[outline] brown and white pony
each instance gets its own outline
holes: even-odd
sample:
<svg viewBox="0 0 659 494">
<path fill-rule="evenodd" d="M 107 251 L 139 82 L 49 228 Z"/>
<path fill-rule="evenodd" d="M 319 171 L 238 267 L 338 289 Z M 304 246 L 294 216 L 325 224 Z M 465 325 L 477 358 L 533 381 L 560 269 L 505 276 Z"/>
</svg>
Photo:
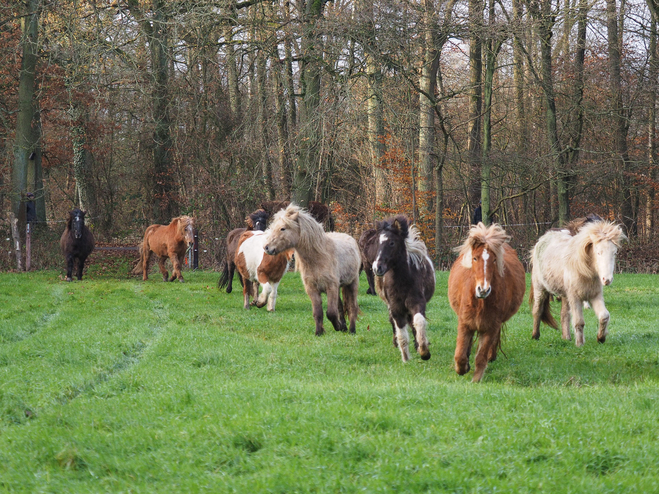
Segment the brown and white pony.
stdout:
<svg viewBox="0 0 659 494">
<path fill-rule="evenodd" d="M 462 245 L 456 249 L 460 253 L 450 271 L 448 286 L 448 296 L 451 307 L 458 316 L 458 331 L 455 355 L 455 370 L 461 376 L 470 370 L 469 359 L 475 333 L 478 339 L 478 349 L 474 360 L 475 366 L 472 382 L 479 382 L 482 378 L 488 363 L 495 360 L 500 346 L 502 325 L 517 312 L 523 300 L 525 289 L 525 271 L 515 251 L 508 243 L 510 238 L 502 227 L 496 223 L 488 227 L 480 223 L 470 228 L 469 235 Z"/>
<path fill-rule="evenodd" d="M 368 288 L 365 294 L 376 295 L 375 280 L 372 266 L 377 255 L 378 247 L 378 234 L 376 229 L 372 228 L 364 231 L 361 235 L 358 243 L 359 245 L 362 262 L 360 271 L 363 270 L 365 271 L 368 284 Z"/>
<path fill-rule="evenodd" d="M 287 271 L 294 251 L 290 249 L 275 255 L 267 255 L 264 251 L 266 232 L 258 231 L 246 231 L 240 237 L 235 258 L 235 265 L 243 281 L 244 309 L 250 309 L 250 295 L 253 299 L 252 304 L 259 308 L 267 305 L 267 311 L 274 311 L 276 303 L 278 286 L 282 278 Z M 258 287 L 260 283 L 263 291 L 258 296 Z"/>
<path fill-rule="evenodd" d="M 556 329 L 557 325 L 550 311 L 550 295 L 560 296 L 562 303 L 561 316 L 562 338 L 570 340 L 570 318 L 573 324 L 576 346 L 582 346 L 584 342 L 584 333 L 583 302 L 589 302 L 598 317 L 599 325 L 597 336 L 598 342 L 605 343 L 610 315 L 604 304 L 603 287 L 612 284 L 617 251 L 626 238 L 620 226 L 605 220 L 586 222 L 574 235 L 570 230 L 550 230 L 541 237 L 531 251 L 532 275 L 531 291 L 529 300 L 534 318 L 532 338 L 539 339 L 541 321 Z"/>
<path fill-rule="evenodd" d="M 158 265 L 164 281 L 168 281 L 168 272 L 165 266 L 165 262 L 169 257 L 173 267 L 170 281 L 177 279 L 182 283 L 184 280 L 181 271 L 185 253 L 188 245 L 194 242 L 194 222 L 191 216 L 181 216 L 173 219 L 169 225 L 151 225 L 146 229 L 143 242 L 140 247 L 142 272 L 144 281 L 148 280 L 149 263 L 153 253 L 158 257 Z"/>
<path fill-rule="evenodd" d="M 265 231 L 270 214 L 266 211 L 262 209 L 258 209 L 245 218 L 246 227 L 233 229 L 228 234 L 225 241 L 226 245 L 225 259 L 223 265 L 223 270 L 218 282 L 219 289 L 226 287 L 226 293 L 231 293 L 234 274 L 236 267 L 235 262 L 235 258 L 239 240 L 242 234 L 247 231 Z M 239 281 L 243 286 L 243 280 L 239 272 Z"/>
<path fill-rule="evenodd" d="M 433 264 L 428 256 L 427 249 L 415 225 L 409 226 L 408 219 L 400 214 L 394 218 L 377 223 L 377 250 L 375 259 L 372 265 L 378 294 L 386 302 L 389 312 L 389 318 L 393 331 L 393 343 L 401 350 L 403 363 L 410 359 L 408 326 L 412 327 L 415 340 L 415 346 L 423 361 L 431 358 L 427 336 L 427 321 L 425 317 L 426 304 L 433 296 L 435 289 L 435 273 Z"/>
<path fill-rule="evenodd" d="M 350 318 L 349 332 L 354 333 L 358 311 L 357 294 L 359 278 L 360 255 L 356 240 L 347 234 L 334 232 L 326 233 L 318 222 L 307 212 L 298 206 L 291 204 L 285 209 L 278 212 L 272 221 L 264 250 L 271 255 L 275 255 L 291 248 L 295 249 L 296 268 L 300 273 L 306 291 L 312 302 L 315 325 L 315 333 L 318 337 L 324 333 L 323 322 L 323 313 L 321 293 L 327 293 L 327 316 L 337 331 L 346 331 L 345 312 Z M 338 292 L 342 289 L 343 301 Z"/>
<path fill-rule="evenodd" d="M 67 267 L 66 281 L 72 281 L 72 276 L 75 262 L 77 259 L 77 269 L 76 276 L 78 280 L 82 280 L 84 265 L 85 261 L 94 249 L 95 245 L 95 241 L 93 235 L 84 222 L 86 213 L 75 207 L 69 214 L 66 226 L 60 240 L 60 244 L 61 250 L 66 259 Z"/>
</svg>

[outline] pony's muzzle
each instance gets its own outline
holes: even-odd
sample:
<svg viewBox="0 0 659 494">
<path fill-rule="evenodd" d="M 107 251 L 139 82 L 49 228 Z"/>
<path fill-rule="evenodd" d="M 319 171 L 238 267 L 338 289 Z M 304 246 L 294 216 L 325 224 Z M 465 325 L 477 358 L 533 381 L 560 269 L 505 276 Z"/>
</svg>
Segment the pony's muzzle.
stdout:
<svg viewBox="0 0 659 494">
<path fill-rule="evenodd" d="M 479 284 L 476 288 L 476 297 L 482 299 L 483 299 L 489 296 L 491 292 L 492 289 L 490 285 L 487 289 L 483 289 Z"/>
<path fill-rule="evenodd" d="M 264 248 L 265 253 L 269 254 L 270 255 L 275 255 L 276 253 L 276 249 L 269 246 L 270 245 L 265 245 Z"/>
<path fill-rule="evenodd" d="M 612 278 L 604 277 L 603 276 L 601 280 L 604 287 L 605 286 L 611 285 L 612 281 Z"/>
</svg>

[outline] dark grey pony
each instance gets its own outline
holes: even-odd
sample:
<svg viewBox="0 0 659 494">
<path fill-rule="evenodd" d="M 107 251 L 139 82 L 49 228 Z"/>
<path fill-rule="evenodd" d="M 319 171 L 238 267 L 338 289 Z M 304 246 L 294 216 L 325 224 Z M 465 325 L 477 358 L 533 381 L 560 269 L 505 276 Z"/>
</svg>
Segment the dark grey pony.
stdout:
<svg viewBox="0 0 659 494">
<path fill-rule="evenodd" d="M 78 263 L 76 276 L 78 280 L 82 280 L 84 264 L 87 258 L 95 248 L 95 241 L 93 235 L 84 222 L 86 212 L 76 208 L 69 212 L 69 216 L 65 230 L 62 235 L 60 241 L 61 250 L 66 259 L 67 269 L 66 281 L 72 281 L 72 274 L 74 266 L 76 259 Z"/>
</svg>

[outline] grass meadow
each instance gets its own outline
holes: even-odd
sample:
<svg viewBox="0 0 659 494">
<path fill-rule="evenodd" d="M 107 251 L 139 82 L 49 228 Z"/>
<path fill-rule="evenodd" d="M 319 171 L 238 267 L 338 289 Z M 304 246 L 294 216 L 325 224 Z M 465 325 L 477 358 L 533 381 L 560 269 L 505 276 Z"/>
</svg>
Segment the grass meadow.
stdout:
<svg viewBox="0 0 659 494">
<path fill-rule="evenodd" d="M 243 309 L 239 283 L 229 295 L 217 289 L 218 272 L 185 272 L 186 282 L 164 284 L 155 273 L 147 283 L 92 266 L 83 282 L 64 283 L 61 272 L 0 273 L 0 492 L 456 492 L 549 492 L 554 493 L 659 492 L 659 282 L 654 275 L 618 275 L 604 294 L 612 318 L 606 344 L 597 344 L 594 312 L 586 311 L 586 343 L 581 349 L 561 339 L 559 332 L 543 326 L 540 342 L 531 340 L 531 317 L 526 302 L 507 326 L 500 358 L 489 366 L 482 383 L 471 384 L 471 375 L 457 376 L 453 367 L 457 320 L 446 300 L 448 272 L 439 272 L 437 290 L 428 311 L 432 358 L 424 363 L 415 353 L 406 365 L 393 345 L 385 305 L 379 298 L 365 295 L 366 283 L 362 276 L 359 301 L 362 312 L 355 335 L 334 332 L 326 319 L 326 335 L 315 338 L 310 303 L 296 272 L 284 276 L 275 313 Z"/>
</svg>

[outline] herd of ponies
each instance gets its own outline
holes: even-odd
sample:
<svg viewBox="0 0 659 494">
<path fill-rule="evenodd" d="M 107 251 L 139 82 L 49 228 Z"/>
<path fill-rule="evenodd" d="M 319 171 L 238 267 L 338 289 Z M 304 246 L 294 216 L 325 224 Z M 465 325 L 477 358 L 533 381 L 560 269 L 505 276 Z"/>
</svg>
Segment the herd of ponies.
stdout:
<svg viewBox="0 0 659 494">
<path fill-rule="evenodd" d="M 218 285 L 230 294 L 235 271 L 243 288 L 243 307 L 248 310 L 253 305 L 275 311 L 278 284 L 293 263 L 300 274 L 305 290 L 311 301 L 316 335 L 323 335 L 325 314 L 336 331 L 355 333 L 359 309 L 357 299 L 360 272 L 364 269 L 368 282 L 367 294 L 378 295 L 386 303 L 393 332 L 393 345 L 399 349 L 404 363 L 410 359 L 410 328 L 415 349 L 423 360 L 431 358 L 427 333 L 426 306 L 435 292 L 435 270 L 418 229 L 403 214 L 377 222 L 374 227 L 363 232 L 358 242 L 348 234 L 325 230 L 323 223 L 331 230 L 333 226 L 326 206 L 314 202 L 307 210 L 288 202 L 269 202 L 248 216 L 245 227 L 232 230 L 226 237 L 226 256 Z M 571 323 L 577 347 L 584 344 L 583 306 L 589 303 L 598 318 L 597 342 L 605 343 L 609 318 L 603 297 L 603 287 L 612 283 L 617 252 L 626 238 L 620 226 L 594 215 L 571 221 L 565 227 L 550 230 L 540 237 L 531 252 L 531 284 L 529 300 L 533 319 L 532 338 L 539 339 L 541 322 L 558 329 L 550 310 L 550 302 L 554 296 L 562 303 L 560 320 L 563 339 L 569 340 Z M 448 282 L 448 300 L 458 319 L 455 371 L 462 376 L 470 370 L 470 356 L 474 338 L 479 343 L 474 358 L 474 383 L 481 380 L 488 363 L 494 361 L 500 348 L 502 327 L 519 309 L 525 294 L 525 270 L 510 242 L 511 238 L 501 225 L 472 225 L 464 242 L 454 250 L 459 254 L 450 271 Z M 150 225 L 140 246 L 140 259 L 133 272 L 147 280 L 150 260 L 155 255 L 164 281 L 184 280 L 181 269 L 187 246 L 193 242 L 193 217 L 180 215 L 168 225 Z M 60 244 L 67 263 L 66 281 L 71 281 L 74 265 L 77 260 L 77 279 L 81 280 L 85 261 L 94 248 L 94 237 L 84 222 L 85 212 L 75 208 L 70 213 Z M 165 266 L 167 258 L 173 263 L 171 279 Z M 326 293 L 326 311 L 322 305 L 321 293 Z"/>
</svg>

